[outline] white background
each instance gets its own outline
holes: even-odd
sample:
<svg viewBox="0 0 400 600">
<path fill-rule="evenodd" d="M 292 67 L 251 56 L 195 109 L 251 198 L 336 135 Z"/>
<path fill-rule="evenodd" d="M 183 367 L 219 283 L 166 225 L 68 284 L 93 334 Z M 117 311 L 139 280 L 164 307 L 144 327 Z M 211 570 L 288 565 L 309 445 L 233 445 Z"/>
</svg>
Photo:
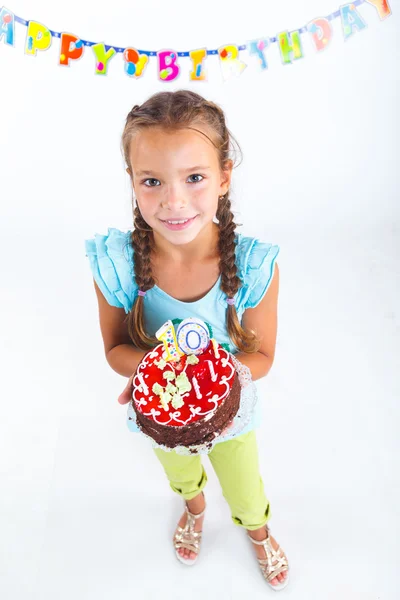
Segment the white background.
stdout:
<svg viewBox="0 0 400 600">
<path fill-rule="evenodd" d="M 14 49 L 0 42 L 1 105 L 0 162 L 1 351 L 0 494 L 0 596 L 9 600 L 172 598 L 261 599 L 271 593 L 258 571 L 254 553 L 242 530 L 234 526 L 208 459 L 207 512 L 202 553 L 194 570 L 177 562 L 170 541 L 183 504 L 172 492 L 148 444 L 125 427 L 126 408 L 116 402 L 127 380 L 110 369 L 104 358 L 95 294 L 83 240 L 112 227 L 132 229 L 131 191 L 120 149 L 120 137 L 128 110 L 158 90 L 192 89 L 219 103 L 243 152 L 243 162 L 235 172 L 232 191 L 241 232 L 279 245 L 281 278 L 278 339 L 274 367 L 259 387 L 264 403 L 264 421 L 258 433 L 262 471 L 272 511 L 271 530 L 290 558 L 292 582 L 282 595 L 299 600 L 387 600 L 396 598 L 399 549 L 399 303 L 399 45 L 394 36 L 399 29 L 400 0 L 391 0 L 393 15 L 381 22 L 374 7 L 365 3 L 359 10 L 369 27 L 344 42 L 339 19 L 335 19 L 333 39 L 326 50 L 317 54 L 308 35 L 302 36 L 305 59 L 283 66 L 275 43 L 267 52 L 269 69 L 264 73 L 246 51 L 240 56 L 249 66 L 239 78 L 223 83 L 217 57 L 207 58 L 208 82 L 189 82 L 190 59 L 180 59 L 181 76 L 173 83 L 158 82 L 154 57 L 139 82 L 125 75 L 120 55 L 110 62 L 108 76 L 96 76 L 92 50 L 69 68 L 58 66 L 59 39 L 35 58 L 24 54 L 26 27 L 17 23 Z M 10 2 L 6 7 L 25 20 L 37 20 L 53 30 L 72 33 L 92 41 L 151 50 L 171 48 L 180 51 L 238 43 L 298 28 L 339 8 L 333 0 L 262 2 L 161 2 L 35 1 Z"/>
</svg>

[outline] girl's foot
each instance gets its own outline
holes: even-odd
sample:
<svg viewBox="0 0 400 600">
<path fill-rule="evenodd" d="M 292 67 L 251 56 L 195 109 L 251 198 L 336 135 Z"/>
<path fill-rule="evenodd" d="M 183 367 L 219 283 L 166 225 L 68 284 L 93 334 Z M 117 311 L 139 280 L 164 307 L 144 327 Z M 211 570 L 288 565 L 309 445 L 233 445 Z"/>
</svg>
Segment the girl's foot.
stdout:
<svg viewBox="0 0 400 600">
<path fill-rule="evenodd" d="M 205 498 L 202 491 L 200 494 L 191 500 L 187 500 L 186 503 L 189 512 L 195 515 L 197 515 L 203 512 L 205 508 Z M 177 551 L 182 558 L 189 560 L 193 560 L 197 558 L 197 553 L 187 548 L 178 548 Z M 195 519 L 194 526 L 194 531 L 200 533 L 202 530 L 204 515 L 200 517 Z M 184 528 L 186 524 L 188 516 L 187 512 L 185 511 L 180 520 L 178 524 L 178 527 Z"/>
<path fill-rule="evenodd" d="M 288 566 L 286 557 L 279 545 L 271 535 L 267 526 L 265 526 L 257 530 L 248 531 L 249 537 L 258 542 L 264 542 L 268 540 L 272 549 L 279 554 L 271 556 L 272 570 L 280 565 L 283 570 L 274 577 L 268 580 L 271 585 L 280 587 L 287 581 L 288 575 Z M 266 561 L 268 557 L 264 545 L 256 543 L 252 545 L 255 547 L 258 560 Z M 264 571 L 266 571 L 265 564 L 261 567 L 264 575 L 267 579 L 269 573 Z"/>
</svg>

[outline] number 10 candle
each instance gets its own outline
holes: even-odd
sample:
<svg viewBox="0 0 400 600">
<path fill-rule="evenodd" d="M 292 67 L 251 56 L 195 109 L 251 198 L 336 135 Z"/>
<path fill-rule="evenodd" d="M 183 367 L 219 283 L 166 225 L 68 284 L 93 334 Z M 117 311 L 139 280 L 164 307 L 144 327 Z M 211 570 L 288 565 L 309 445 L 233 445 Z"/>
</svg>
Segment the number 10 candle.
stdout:
<svg viewBox="0 0 400 600">
<path fill-rule="evenodd" d="M 156 338 L 164 343 L 165 350 L 167 354 L 165 360 L 169 361 L 170 360 L 174 361 L 179 359 L 184 353 L 180 349 L 178 345 L 173 324 L 171 320 L 168 320 L 156 333 Z"/>
<path fill-rule="evenodd" d="M 182 320 L 179 324 L 176 335 L 172 321 L 168 320 L 155 334 L 157 339 L 163 342 L 166 354 L 165 360 L 178 361 L 182 355 L 201 354 L 206 350 L 210 342 L 210 335 L 206 324 L 199 319 L 193 317 Z"/>
</svg>

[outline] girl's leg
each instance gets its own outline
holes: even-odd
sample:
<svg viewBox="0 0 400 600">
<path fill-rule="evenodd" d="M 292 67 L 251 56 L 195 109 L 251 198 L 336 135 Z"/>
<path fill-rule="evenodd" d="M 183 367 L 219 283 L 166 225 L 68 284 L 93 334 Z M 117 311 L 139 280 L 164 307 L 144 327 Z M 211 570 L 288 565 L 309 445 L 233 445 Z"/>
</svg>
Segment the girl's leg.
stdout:
<svg viewBox="0 0 400 600">
<path fill-rule="evenodd" d="M 265 493 L 262 479 L 259 470 L 258 452 L 255 431 L 250 432 L 227 441 L 215 445 L 209 456 L 210 460 L 222 487 L 223 494 L 230 507 L 232 522 L 249 530 L 257 530 L 264 526 L 270 518 L 270 505 Z"/>
<path fill-rule="evenodd" d="M 153 448 L 154 452 L 161 463 L 168 478 L 171 489 L 176 493 L 180 495 L 186 500 L 191 500 L 201 493 L 207 482 L 207 476 L 201 461 L 201 455 L 180 455 L 173 451 L 170 452 L 164 451 L 159 448 Z"/>
<path fill-rule="evenodd" d="M 263 483 L 259 470 L 259 461 L 255 430 L 223 443 L 216 444 L 209 456 L 211 462 L 222 487 L 223 494 L 229 505 L 233 522 L 249 531 L 249 535 L 256 541 L 265 540 L 267 536 L 266 525 L 271 516 L 270 504 L 265 494 Z M 275 586 L 283 583 L 287 574 L 285 570 L 272 579 L 270 583 Z M 267 556 L 263 545 L 254 545 L 258 559 L 265 560 Z M 279 546 L 274 538 L 270 535 L 270 540 L 274 551 L 278 550 Z M 278 564 L 276 556 L 273 560 L 273 565 Z"/>
<path fill-rule="evenodd" d="M 185 500 L 189 511 L 194 514 L 199 514 L 205 509 L 205 500 L 202 492 L 207 482 L 207 476 L 201 461 L 201 456 L 197 455 L 180 455 L 173 451 L 169 452 L 164 451 L 158 448 L 154 448 L 154 452 L 161 463 L 168 478 L 171 489 Z M 178 551 L 183 558 L 194 560 L 196 557 L 196 553 L 186 548 L 180 548 Z M 194 531 L 198 532 L 202 531 L 203 517 L 200 517 L 195 520 Z M 185 510 L 177 526 L 184 528 L 187 521 L 187 514 Z"/>
</svg>

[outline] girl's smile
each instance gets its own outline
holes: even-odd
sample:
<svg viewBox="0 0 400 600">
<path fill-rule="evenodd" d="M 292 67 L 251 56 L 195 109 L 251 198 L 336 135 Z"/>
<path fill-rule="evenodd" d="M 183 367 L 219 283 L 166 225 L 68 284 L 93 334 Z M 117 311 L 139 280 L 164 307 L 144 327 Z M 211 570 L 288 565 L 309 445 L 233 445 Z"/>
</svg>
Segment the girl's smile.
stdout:
<svg viewBox="0 0 400 600">
<path fill-rule="evenodd" d="M 162 220 L 160 219 L 163 224 L 164 224 L 166 228 L 175 231 L 179 231 L 185 229 L 187 229 L 194 221 L 197 217 L 197 214 L 196 216 L 188 219 L 183 219 L 182 217 L 179 219 L 174 219 Z"/>
</svg>

